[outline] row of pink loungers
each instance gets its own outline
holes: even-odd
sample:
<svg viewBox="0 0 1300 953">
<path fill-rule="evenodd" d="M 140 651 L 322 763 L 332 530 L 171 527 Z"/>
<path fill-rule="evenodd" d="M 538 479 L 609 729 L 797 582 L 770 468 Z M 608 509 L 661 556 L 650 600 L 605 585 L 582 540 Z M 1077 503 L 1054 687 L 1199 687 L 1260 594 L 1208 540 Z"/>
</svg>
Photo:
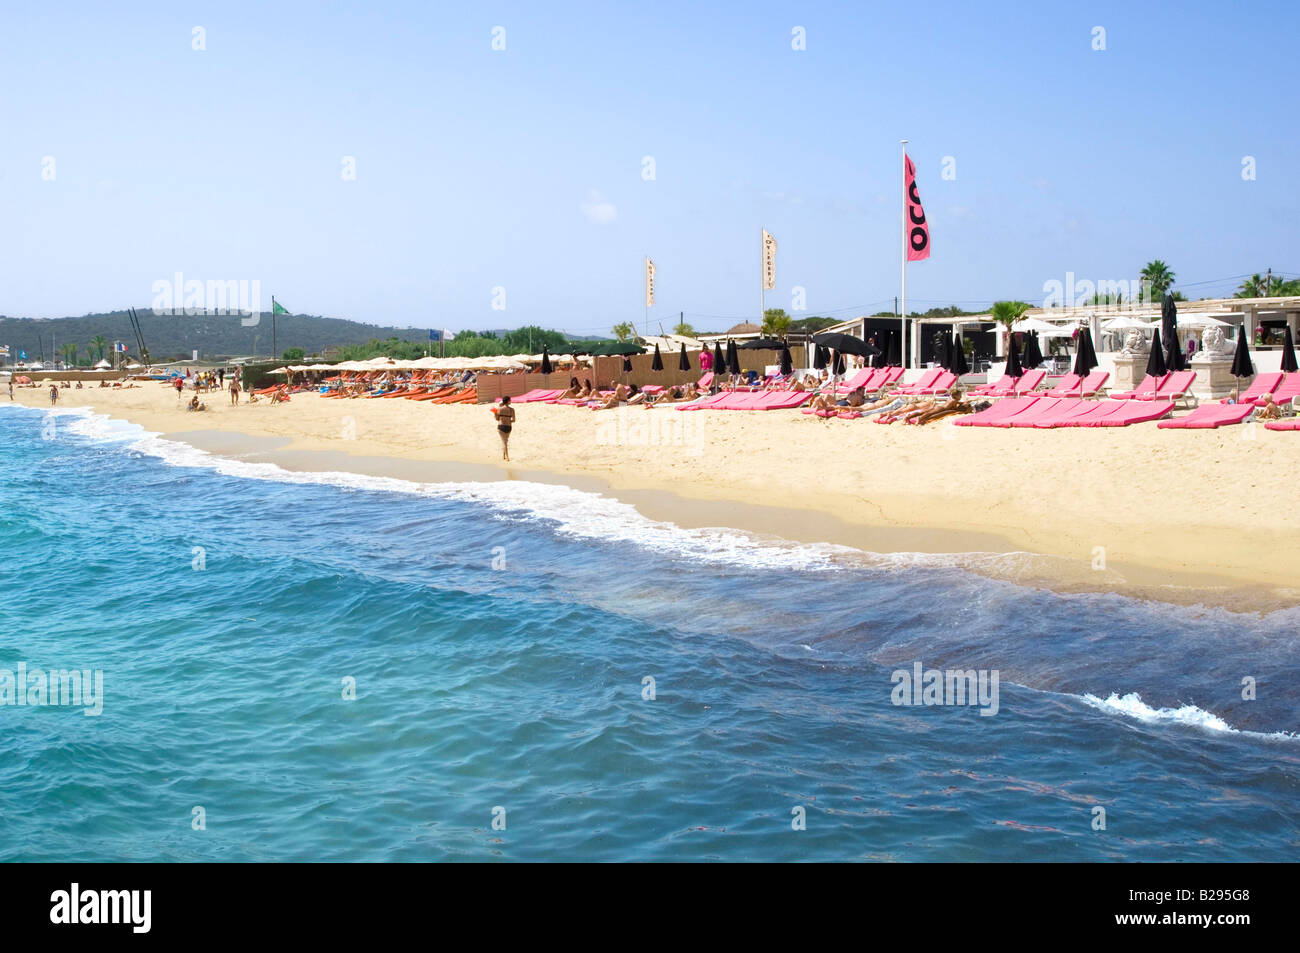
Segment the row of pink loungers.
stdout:
<svg viewBox="0 0 1300 953">
<path fill-rule="evenodd" d="M 1031 396 L 1004 398 L 986 410 L 953 419 L 953 426 L 1028 427 L 1051 429 L 1062 427 L 1118 427 L 1163 418 L 1174 410 L 1173 401 L 1148 401 L 1112 400 L 1088 401 L 1075 398 L 1059 398 Z"/>
</svg>

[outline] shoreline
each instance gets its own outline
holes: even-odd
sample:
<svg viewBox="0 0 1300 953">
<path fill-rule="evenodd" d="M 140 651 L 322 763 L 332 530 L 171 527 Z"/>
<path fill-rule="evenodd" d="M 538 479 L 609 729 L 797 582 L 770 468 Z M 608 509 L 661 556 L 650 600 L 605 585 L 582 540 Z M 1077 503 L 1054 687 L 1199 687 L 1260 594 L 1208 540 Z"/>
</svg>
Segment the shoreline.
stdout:
<svg viewBox="0 0 1300 953">
<path fill-rule="evenodd" d="M 1169 603 L 1261 613 L 1300 604 L 1300 588 L 1290 584 L 1300 566 L 1293 518 L 1281 511 L 1277 526 L 1231 526 L 1241 507 L 1223 507 L 1222 526 L 1161 525 L 1160 493 L 1177 495 L 1180 486 L 1151 493 L 1150 521 L 1132 527 L 1135 542 L 1109 546 L 1118 529 L 1090 500 L 1077 528 L 1037 524 L 999 494 L 976 507 L 968 494 L 937 495 L 923 486 L 898 488 L 889 474 L 873 481 L 857 499 L 838 484 L 834 461 L 796 473 L 802 486 L 789 486 L 790 471 L 776 472 L 778 459 L 825 448 L 828 442 L 873 441 L 917 467 L 915 444 L 936 451 L 927 482 L 934 482 L 934 464 L 964 470 L 985 465 L 967 453 L 986 448 L 1016 450 L 1023 438 L 1060 437 L 1055 431 L 972 433 L 970 429 L 884 427 L 771 413 L 645 411 L 638 408 L 597 413 L 568 407 L 520 405 L 527 434 L 560 439 L 560 446 L 511 438 L 516 463 L 501 464 L 497 439 L 485 406 L 426 407 L 408 401 L 333 401 L 302 394 L 286 405 L 229 405 L 222 394 L 207 395 L 210 410 L 199 417 L 184 411 L 159 384 L 124 390 L 61 390 L 60 406 L 86 408 L 218 456 L 272 464 L 293 471 L 338 471 L 429 483 L 516 480 L 563 485 L 626 502 L 647 518 L 693 529 L 724 527 L 798 543 L 829 543 L 873 554 L 972 554 L 961 567 L 986 576 L 1059 592 L 1098 592 Z M 1245 441 L 1238 432 L 1229 438 L 1272 460 L 1291 462 L 1285 433 Z M 1082 431 L 1083 450 L 1108 436 L 1166 443 L 1190 434 L 1151 429 L 1152 433 Z M 767 444 L 750 450 L 757 472 L 733 471 L 731 455 L 742 436 Z M 677 442 L 666 446 L 632 433 L 653 419 L 656 427 L 675 427 Z M 19 402 L 43 410 L 44 391 L 27 390 Z M 1201 457 L 1209 436 L 1221 452 L 1224 433 L 1200 432 Z M 1114 486 L 1101 486 L 1089 496 L 1103 501 Z M 1095 568 L 1097 546 L 1104 548 L 1104 568 Z M 1079 497 L 1087 488 L 1065 487 Z M 1121 518 L 1132 521 L 1131 503 Z M 1149 539 L 1160 530 L 1168 540 Z M 1006 531 L 989 531 L 1001 521 Z"/>
</svg>

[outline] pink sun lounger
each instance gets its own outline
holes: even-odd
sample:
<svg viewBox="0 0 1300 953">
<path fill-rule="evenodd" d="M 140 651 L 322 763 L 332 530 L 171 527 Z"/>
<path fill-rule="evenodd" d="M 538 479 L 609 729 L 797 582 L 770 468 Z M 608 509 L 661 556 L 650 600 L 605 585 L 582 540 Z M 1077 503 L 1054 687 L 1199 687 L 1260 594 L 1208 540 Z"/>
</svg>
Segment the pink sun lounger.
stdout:
<svg viewBox="0 0 1300 953">
<path fill-rule="evenodd" d="M 946 372 L 941 368 L 932 368 L 924 372 L 917 382 L 911 385 L 901 385 L 895 389 L 895 394 L 917 396 L 928 394 L 935 383 Z"/>
<path fill-rule="evenodd" d="M 1134 390 L 1125 392 L 1113 392 L 1109 395 L 1111 399 L 1120 400 L 1135 399 L 1154 400 L 1161 385 L 1163 385 L 1170 375 L 1156 377 L 1148 374 L 1144 376 L 1143 380 Z"/>
<path fill-rule="evenodd" d="M 975 413 L 961 417 L 952 422 L 954 426 L 994 426 L 996 422 L 1002 421 L 1024 412 L 1035 404 L 1041 398 L 1035 397 L 1017 397 L 1003 400 L 996 403 L 991 407 Z"/>
<path fill-rule="evenodd" d="M 1061 398 L 1044 398 L 1037 399 L 1035 403 L 1023 410 L 1009 417 L 992 422 L 992 426 L 1003 427 L 1033 427 L 1039 422 L 1048 421 L 1063 414 L 1067 407 L 1071 406 L 1076 402 Z"/>
<path fill-rule="evenodd" d="M 1198 407 L 1190 413 L 1180 418 L 1160 421 L 1157 426 L 1161 429 L 1211 429 L 1226 425 L 1239 424 L 1254 411 L 1254 405 L 1250 403 L 1242 404 L 1207 404 Z"/>
<path fill-rule="evenodd" d="M 1293 372 L 1285 375 L 1277 388 L 1272 395 L 1274 401 L 1280 405 L 1293 400 L 1300 395 L 1300 372 Z M 1265 402 L 1263 398 L 1255 400 L 1256 406 L 1263 406 Z"/>
<path fill-rule="evenodd" d="M 1293 418 L 1293 419 L 1274 421 L 1268 421 L 1265 425 L 1266 429 L 1274 431 L 1295 431 L 1300 430 L 1300 418 Z"/>
<path fill-rule="evenodd" d="M 1237 402 L 1246 403 L 1255 403 L 1274 393 L 1283 380 L 1283 372 L 1264 372 L 1257 374 L 1246 391 L 1240 395 Z M 1227 404 L 1232 402 L 1232 398 L 1223 398 L 1220 403 Z"/>
<path fill-rule="evenodd" d="M 1120 427 L 1159 419 L 1171 413 L 1174 408 L 1174 401 L 1145 401 L 1139 402 L 1124 400 L 1108 401 L 1100 402 L 1102 406 L 1111 408 L 1108 412 L 1099 411 L 1095 416 L 1090 416 L 1080 425 L 1096 427 Z"/>
<path fill-rule="evenodd" d="M 993 422 L 993 426 L 1004 427 L 1022 427 L 1027 428 L 1061 418 L 1067 410 L 1073 407 L 1077 402 L 1064 398 L 1044 398 L 1039 399 L 1028 408 L 1003 420 Z"/>
<path fill-rule="evenodd" d="M 811 392 L 801 391 L 778 391 L 768 393 L 764 402 L 756 409 L 769 410 L 790 409 L 799 407 L 810 400 L 813 396 Z"/>
<path fill-rule="evenodd" d="M 1103 402 L 1087 401 L 1071 397 L 1061 398 L 1061 403 L 1056 407 L 1056 412 L 1051 418 L 1035 422 L 1034 426 L 1041 429 L 1086 426 L 1088 421 L 1104 416 L 1116 408 Z"/>
</svg>

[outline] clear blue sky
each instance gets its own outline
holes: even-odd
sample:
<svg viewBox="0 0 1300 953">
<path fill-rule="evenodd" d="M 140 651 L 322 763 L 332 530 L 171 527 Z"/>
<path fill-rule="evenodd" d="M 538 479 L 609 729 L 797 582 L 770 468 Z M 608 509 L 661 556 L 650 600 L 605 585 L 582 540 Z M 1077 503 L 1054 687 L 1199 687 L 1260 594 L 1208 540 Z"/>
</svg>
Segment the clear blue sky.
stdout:
<svg viewBox="0 0 1300 953">
<path fill-rule="evenodd" d="M 652 327 L 684 310 L 697 329 L 718 329 L 758 314 L 759 229 L 765 226 L 781 243 L 771 306 L 790 307 L 793 286 L 806 288 L 808 314 L 852 315 L 891 307 L 899 286 L 900 138 L 908 137 L 932 231 L 933 258 L 908 267 L 908 309 L 1016 297 L 1038 302 L 1049 278 L 1130 279 L 1152 257 L 1167 261 L 1188 297 L 1232 293 L 1236 276 L 1264 269 L 1300 274 L 1295 40 L 1300 20 L 1295 3 L 881 4 L 593 4 L 225 3 L 7 4 L 0 45 L 0 314 L 54 317 L 149 303 L 158 278 L 257 279 L 292 310 L 419 327 L 490 328 L 536 323 L 582 334 L 643 317 L 641 257 L 649 253 L 659 268 Z M 1242 181 L 1242 157 L 1256 157 L 1257 180 Z M 356 157 L 356 181 L 341 178 L 343 156 Z M 506 311 L 491 310 L 493 287 L 506 288 Z M 491 49 L 493 26 L 505 27 L 506 51 Z M 642 180 L 642 156 L 654 156 L 657 179 Z M 793 27 L 805 27 L 807 50 L 791 49 Z M 55 157 L 55 181 L 41 179 L 43 156 Z M 1092 50 L 1093 27 L 1105 27 L 1106 51 Z M 192 50 L 192 27 L 205 28 L 206 50 Z M 956 180 L 940 178 L 943 157 L 954 157 Z"/>
</svg>

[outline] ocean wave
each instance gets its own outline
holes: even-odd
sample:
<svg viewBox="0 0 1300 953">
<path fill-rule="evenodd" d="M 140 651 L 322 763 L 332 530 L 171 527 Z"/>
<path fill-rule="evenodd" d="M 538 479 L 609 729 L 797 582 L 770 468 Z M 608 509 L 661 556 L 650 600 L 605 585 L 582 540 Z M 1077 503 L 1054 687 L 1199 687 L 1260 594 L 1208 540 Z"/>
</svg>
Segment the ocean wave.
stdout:
<svg viewBox="0 0 1300 953">
<path fill-rule="evenodd" d="M 1100 710 L 1120 714 L 1147 724 L 1156 725 L 1172 724 L 1198 728 L 1210 732 L 1245 735 L 1260 738 L 1294 740 L 1300 735 L 1282 731 L 1268 733 L 1237 729 L 1215 714 L 1193 705 L 1184 705 L 1177 708 L 1156 708 L 1144 703 L 1138 693 L 1132 692 L 1121 696 L 1114 692 L 1104 699 L 1088 693 L 1080 696 L 1085 703 Z"/>
</svg>

